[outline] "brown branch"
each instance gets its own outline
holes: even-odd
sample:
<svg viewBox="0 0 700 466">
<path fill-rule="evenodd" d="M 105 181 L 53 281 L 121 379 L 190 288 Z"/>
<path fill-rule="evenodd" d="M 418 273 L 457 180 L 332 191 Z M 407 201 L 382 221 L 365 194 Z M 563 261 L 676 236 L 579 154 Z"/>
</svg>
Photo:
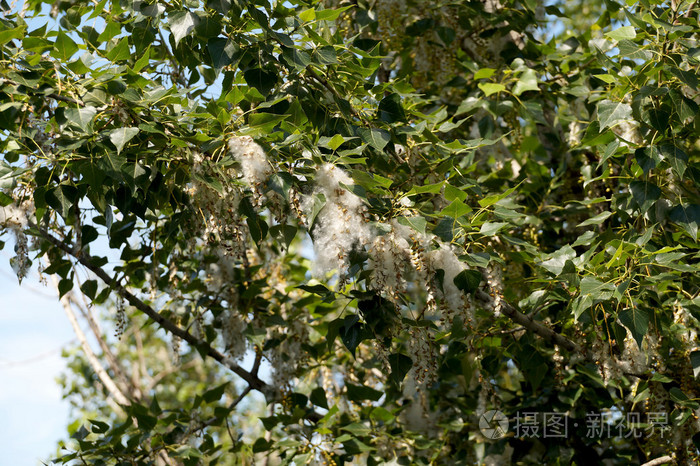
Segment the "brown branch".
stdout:
<svg viewBox="0 0 700 466">
<path fill-rule="evenodd" d="M 163 329 L 186 341 L 193 347 L 199 350 L 233 372 L 247 382 L 248 385 L 239 399 L 252 390 L 256 390 L 267 396 L 274 388 L 259 378 L 257 373 L 252 373 L 240 367 L 231 359 L 212 347 L 206 342 L 202 341 L 164 317 L 121 285 L 100 267 L 96 265 L 94 260 L 89 254 L 67 244 L 55 237 L 44 228 L 37 225 L 29 220 L 28 225 L 35 230 L 47 241 L 57 248 L 71 256 L 102 280 L 113 290 L 129 302 L 133 306 L 146 315 Z M 305 415 L 305 420 L 316 423 L 324 417 L 312 410 Z M 254 366 L 255 370 L 259 369 L 260 362 L 255 362 Z M 263 357 L 256 354 L 256 360 Z"/>
<path fill-rule="evenodd" d="M 55 93 L 51 93 L 44 96 L 53 100 L 64 102 L 83 107 L 86 105 L 81 102 L 70 97 L 68 97 Z M 0 83 L 6 83 L 14 86 L 18 86 L 22 85 L 22 84 L 10 79 L 4 78 L 0 78 Z"/>
<path fill-rule="evenodd" d="M 697 3 L 697 2 L 698 1 L 694 2 L 688 7 L 688 11 L 684 14 L 684 17 L 689 18 L 690 18 L 691 15 Z"/>
<path fill-rule="evenodd" d="M 528 330 L 546 340 L 573 353 L 582 355 L 586 360 L 596 363 L 598 362 L 592 353 L 585 348 L 548 327 L 534 320 L 532 315 L 527 315 L 521 312 L 512 305 L 504 300 L 501 300 L 501 312 L 508 317 L 514 322 L 521 325 L 524 329 Z M 493 298 L 486 292 L 480 289 L 474 294 L 478 300 L 484 303 L 491 303 Z M 644 374 L 631 372 L 621 367 L 622 373 L 629 376 L 640 378 L 645 378 Z"/>
<path fill-rule="evenodd" d="M 68 103 L 82 107 L 84 106 L 84 104 L 72 98 L 53 93 L 52 93 L 45 96 L 54 100 Z"/>
<path fill-rule="evenodd" d="M 501 312 L 515 322 L 541 337 L 571 352 L 578 353 L 587 356 L 587 351 L 574 342 L 536 321 L 530 316 L 524 314 L 519 311 L 513 306 L 505 301 L 501 301 L 502 305 Z M 492 298 L 484 290 L 476 290 L 476 298 L 484 302 L 491 302 Z"/>
<path fill-rule="evenodd" d="M 252 374 L 256 375 L 258 374 L 262 359 L 263 354 L 261 349 L 257 346 L 255 348 L 255 352 L 256 354 L 253 366 L 251 370 Z"/>
<path fill-rule="evenodd" d="M 229 406 L 230 411 L 234 409 L 251 391 L 251 386 L 247 386 L 241 393 Z M 202 428 L 207 427 L 215 423 L 219 419 L 216 415 L 208 420 L 202 423 L 196 430 L 201 430 Z"/>
<path fill-rule="evenodd" d="M 251 388 L 264 393 L 269 386 L 257 376 L 240 367 L 232 360 L 205 342 L 200 340 L 160 314 L 117 282 L 100 267 L 96 265 L 92 257 L 88 254 L 71 247 L 53 236 L 45 229 L 29 221 L 30 226 L 38 231 L 49 243 L 73 257 L 81 264 L 97 276 L 131 305 L 146 315 L 163 329 L 180 338 L 229 369 L 247 382 Z"/>
</svg>

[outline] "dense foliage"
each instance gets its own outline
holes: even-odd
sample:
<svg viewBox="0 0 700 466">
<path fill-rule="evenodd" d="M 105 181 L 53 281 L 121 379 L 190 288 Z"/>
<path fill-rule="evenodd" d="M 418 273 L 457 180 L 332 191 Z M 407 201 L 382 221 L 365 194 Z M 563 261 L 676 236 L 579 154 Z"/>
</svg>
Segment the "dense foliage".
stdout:
<svg viewBox="0 0 700 466">
<path fill-rule="evenodd" d="M 27 0 L 0 18 L 1 230 L 15 242 L 13 265 L 21 281 L 32 266 L 53 277 L 65 308 L 88 324 L 92 337 L 80 334 L 84 352 L 74 354 L 63 386 L 78 408 L 72 436 L 55 462 L 77 464 L 384 463 L 415 464 L 566 464 L 695 463 L 699 452 L 700 301 L 698 227 L 700 222 L 699 11 L 695 2 L 552 2 L 548 7 L 534 1 L 297 0 L 53 1 Z M 115 338 L 102 332 L 100 322 L 118 326 Z M 252 391 L 264 395 L 266 406 L 246 399 Z M 92 314 L 98 308 L 109 311 L 101 320 Z M 510 421 L 503 429 L 495 409 Z"/>
</svg>

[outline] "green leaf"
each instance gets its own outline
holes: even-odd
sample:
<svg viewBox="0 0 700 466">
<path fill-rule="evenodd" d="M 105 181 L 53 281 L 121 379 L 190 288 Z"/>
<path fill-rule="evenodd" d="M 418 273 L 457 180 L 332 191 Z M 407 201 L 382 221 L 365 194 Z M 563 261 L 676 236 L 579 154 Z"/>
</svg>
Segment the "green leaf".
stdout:
<svg viewBox="0 0 700 466">
<path fill-rule="evenodd" d="M 269 229 L 268 225 L 262 217 L 258 215 L 254 215 L 252 216 L 248 216 L 246 220 L 252 240 L 258 245 L 264 240 L 268 233 Z"/>
<path fill-rule="evenodd" d="M 194 30 L 199 20 L 198 16 L 188 11 L 178 11 L 169 15 L 167 20 L 169 28 L 173 36 L 176 45 L 176 47 L 183 38 L 190 35 Z"/>
<path fill-rule="evenodd" d="M 661 196 L 661 189 L 653 183 L 635 180 L 631 182 L 629 188 L 633 198 L 642 213 L 646 213 Z"/>
<path fill-rule="evenodd" d="M 310 8 L 301 12 L 298 16 L 300 20 L 305 22 L 309 22 L 314 20 L 316 16 L 315 13 L 316 13 L 314 9 Z"/>
<path fill-rule="evenodd" d="M 66 34 L 64 32 L 60 31 L 54 44 L 54 48 L 51 52 L 51 56 L 61 61 L 66 62 L 76 53 L 79 49 L 78 45 Z"/>
<path fill-rule="evenodd" d="M 437 183 L 429 184 L 421 186 L 417 185 L 412 186 L 411 189 L 404 195 L 409 196 L 417 194 L 432 193 L 432 194 L 439 193 L 445 185 L 444 182 L 439 182 Z"/>
<path fill-rule="evenodd" d="M 62 108 L 64 118 L 69 124 L 69 125 L 86 133 L 91 133 L 93 121 L 98 111 L 93 106 L 87 106 L 79 109 L 71 108 Z"/>
<path fill-rule="evenodd" d="M 672 387 L 669 391 L 669 395 L 672 401 L 682 406 L 686 406 L 695 409 L 700 405 L 695 401 L 690 399 L 680 388 L 676 387 Z"/>
<path fill-rule="evenodd" d="M 471 294 L 475 292 L 482 280 L 482 276 L 479 271 L 467 269 L 462 271 L 455 276 L 453 280 L 455 286 L 460 290 L 467 294 Z"/>
<path fill-rule="evenodd" d="M 473 210 L 463 202 L 458 199 L 456 199 L 453 201 L 439 213 L 439 217 L 450 217 L 456 219 L 469 213 Z"/>
<path fill-rule="evenodd" d="M 433 233 L 445 242 L 450 243 L 454 239 L 455 219 L 450 217 L 445 217 L 437 224 L 433 230 Z"/>
<path fill-rule="evenodd" d="M 229 39 L 217 38 L 213 38 L 208 41 L 207 46 L 212 62 L 213 67 L 218 70 L 233 63 L 235 54 L 239 51 L 239 46 L 233 41 Z"/>
<path fill-rule="evenodd" d="M 329 407 L 324 389 L 321 387 L 317 387 L 311 391 L 310 398 L 311 403 L 315 405 L 325 409 L 329 409 Z"/>
<path fill-rule="evenodd" d="M 577 225 L 577 227 L 580 227 L 592 225 L 600 225 L 608 218 L 613 214 L 609 211 L 605 211 Z"/>
<path fill-rule="evenodd" d="M 516 187 L 513 187 L 502 193 L 497 194 L 486 197 L 478 201 L 479 205 L 482 207 L 487 207 L 497 203 L 511 194 L 515 191 Z"/>
<path fill-rule="evenodd" d="M 14 39 L 21 39 L 25 37 L 26 31 L 26 26 L 24 27 L 19 27 L 5 30 L 0 32 L 0 46 L 4 45 L 10 41 Z"/>
<path fill-rule="evenodd" d="M 334 47 L 329 45 L 321 47 L 315 50 L 312 55 L 312 61 L 324 65 L 338 64 L 340 63 L 337 57 L 337 54 Z"/>
<path fill-rule="evenodd" d="M 540 91 L 537 82 L 537 76 L 534 70 L 528 68 L 520 75 L 513 89 L 513 95 L 519 96 L 523 93 L 527 91 Z"/>
<path fill-rule="evenodd" d="M 84 295 L 92 300 L 95 298 L 97 291 L 97 280 L 87 280 L 81 284 L 80 288 Z"/>
<path fill-rule="evenodd" d="M 480 234 L 487 236 L 492 236 L 494 235 L 503 228 L 508 225 L 508 223 L 502 222 L 486 222 L 481 226 L 480 230 Z"/>
<path fill-rule="evenodd" d="M 280 421 L 278 417 L 276 416 L 271 416 L 267 417 L 259 417 L 259 419 L 262 423 L 264 427 L 267 431 L 271 431 Z"/>
<path fill-rule="evenodd" d="M 672 66 L 670 68 L 671 73 L 675 75 L 679 80 L 688 86 L 697 91 L 698 86 L 698 82 L 697 71 L 688 71 Z"/>
<path fill-rule="evenodd" d="M 633 42 L 629 40 L 621 40 L 618 44 L 618 48 L 621 55 L 628 57 L 632 59 L 638 59 L 646 61 L 650 60 L 654 56 L 651 52 Z"/>
<path fill-rule="evenodd" d="M 478 83 L 478 87 L 482 90 L 487 97 L 491 95 L 505 90 L 506 86 L 502 84 L 496 83 Z"/>
<path fill-rule="evenodd" d="M 230 0 L 206 0 L 207 7 L 215 10 L 225 16 L 231 9 L 232 5 Z"/>
<path fill-rule="evenodd" d="M 103 169 L 105 174 L 116 180 L 123 180 L 123 175 L 121 171 L 123 165 L 126 163 L 126 159 L 122 156 L 121 156 L 112 152 L 108 152 L 100 161 L 100 165 L 104 167 Z"/>
<path fill-rule="evenodd" d="M 260 68 L 253 68 L 244 72 L 244 79 L 248 85 L 256 89 L 264 96 L 268 95 L 273 87 L 276 85 L 278 79 L 277 74 Z"/>
<path fill-rule="evenodd" d="M 570 261 L 576 258 L 576 252 L 570 245 L 566 245 L 546 257 L 548 258 L 539 265 L 541 266 L 556 276 L 562 273 L 562 271 L 567 261 Z"/>
<path fill-rule="evenodd" d="M 59 297 L 62 297 L 67 293 L 73 289 L 74 283 L 72 279 L 68 278 L 69 279 L 65 278 L 59 281 L 58 285 Z"/>
<path fill-rule="evenodd" d="M 628 40 L 632 40 L 636 38 L 636 32 L 634 26 L 626 26 L 619 28 L 607 33 L 606 32 L 605 36 L 613 40 L 617 40 L 618 41 L 627 39 Z"/>
<path fill-rule="evenodd" d="M 209 39 L 218 36 L 222 29 L 222 24 L 219 15 L 211 14 L 203 14 L 200 12 L 199 16 L 199 21 L 195 27 L 195 31 L 198 36 L 205 39 Z"/>
<path fill-rule="evenodd" d="M 219 401 L 222 397 L 224 395 L 225 391 L 229 384 L 229 382 L 226 382 L 216 387 L 208 390 L 202 395 L 203 401 L 207 403 L 211 403 Z"/>
<path fill-rule="evenodd" d="M 531 385 L 533 390 L 537 390 L 541 384 L 548 370 L 549 363 L 535 348 L 530 345 L 525 345 L 517 352 L 516 360 L 521 372 L 525 378 Z"/>
<path fill-rule="evenodd" d="M 106 58 L 112 62 L 128 60 L 131 56 L 128 37 L 124 37 L 107 53 Z"/>
<path fill-rule="evenodd" d="M 602 299 L 608 299 L 605 297 L 609 295 L 608 291 L 611 291 L 615 289 L 615 286 L 611 283 L 604 283 L 594 277 L 590 276 L 585 276 L 581 281 L 581 294 L 586 295 L 590 295 L 595 298 Z"/>
<path fill-rule="evenodd" d="M 338 149 L 345 141 L 345 140 L 342 135 L 338 134 L 335 134 L 328 142 L 327 147 L 334 151 Z"/>
<path fill-rule="evenodd" d="M 698 104 L 685 96 L 680 92 L 672 89 L 669 93 L 672 100 L 674 108 L 679 117 L 683 121 L 694 118 L 700 111 Z"/>
<path fill-rule="evenodd" d="M 401 98 L 396 92 L 385 97 L 380 101 L 377 112 L 379 119 L 387 123 L 392 123 L 405 120 L 405 113 L 401 103 Z"/>
<path fill-rule="evenodd" d="M 630 307 L 619 312 L 618 315 L 618 319 L 631 333 L 640 349 L 642 346 L 642 341 L 648 330 L 648 326 L 650 318 L 649 312 L 643 309 Z"/>
<path fill-rule="evenodd" d="M 642 112 L 642 121 L 650 126 L 660 132 L 664 132 L 669 129 L 670 119 L 670 113 L 663 109 L 650 108 Z"/>
<path fill-rule="evenodd" d="M 340 16 L 340 14 L 352 7 L 352 5 L 346 6 L 337 8 L 318 10 L 317 9 L 315 13 L 315 17 L 317 20 L 334 21 Z"/>
<path fill-rule="evenodd" d="M 119 128 L 111 132 L 109 137 L 110 141 L 114 144 L 117 150 L 117 154 L 120 154 L 123 149 L 128 142 L 136 136 L 139 132 L 139 128 L 133 127 L 125 127 L 123 128 Z"/>
<path fill-rule="evenodd" d="M 391 369 L 390 379 L 399 386 L 403 381 L 406 375 L 411 369 L 413 367 L 413 363 L 410 357 L 400 353 L 393 353 L 388 356 Z"/>
<path fill-rule="evenodd" d="M 295 47 L 283 47 L 282 55 L 285 61 L 288 65 L 292 67 L 298 72 L 303 71 L 311 62 L 311 58 L 309 54 L 303 50 L 299 50 Z"/>
<path fill-rule="evenodd" d="M 391 412 L 386 409 L 382 407 L 376 407 L 371 410 L 370 416 L 373 420 L 378 421 L 385 423 L 391 422 L 396 417 Z"/>
<path fill-rule="evenodd" d="M 0 207 L 5 207 L 13 203 L 14 201 L 12 198 L 3 192 L 0 191 Z"/>
<path fill-rule="evenodd" d="M 689 159 L 687 154 L 679 148 L 673 145 L 663 145 L 659 147 L 659 151 L 666 161 L 667 160 L 678 177 L 682 179 L 686 170 Z"/>
<path fill-rule="evenodd" d="M 483 252 L 479 253 L 469 253 L 465 255 L 464 262 L 473 267 L 479 267 L 483 268 L 487 267 L 491 260 L 491 256 L 487 253 Z"/>
<path fill-rule="evenodd" d="M 690 235 L 692 239 L 696 241 L 698 237 L 698 226 L 700 223 L 700 205 L 694 204 L 682 204 L 676 206 L 669 212 L 668 217 L 671 221 L 678 224 Z"/>
<path fill-rule="evenodd" d="M 351 423 L 341 428 L 341 429 L 349 432 L 355 436 L 366 436 L 370 434 L 372 429 L 361 423 Z"/>
<path fill-rule="evenodd" d="M 121 24 L 116 21 L 108 21 L 105 26 L 101 34 L 99 35 L 97 40 L 100 42 L 107 42 L 116 36 L 121 33 Z"/>
<path fill-rule="evenodd" d="M 418 232 L 424 234 L 426 231 L 427 220 L 423 217 L 418 216 L 416 217 L 400 217 L 397 219 L 398 223 L 403 224 L 401 225 L 409 226 Z"/>
<path fill-rule="evenodd" d="M 638 148 L 635 152 L 635 159 L 637 163 L 642 169 L 645 175 L 651 170 L 655 168 L 661 161 L 662 157 L 657 146 L 648 146 L 650 147 Z"/>
<path fill-rule="evenodd" d="M 360 402 L 366 400 L 374 401 L 378 401 L 384 393 L 363 385 L 355 385 L 346 381 L 347 396 L 350 401 Z"/>
<path fill-rule="evenodd" d="M 362 341 L 364 333 L 364 325 L 359 322 L 359 316 L 353 315 L 355 316 L 349 316 L 345 318 L 343 326 L 339 328 L 339 334 L 344 344 L 354 357 L 356 349 L 360 342 Z"/>
<path fill-rule="evenodd" d="M 632 108 L 630 105 L 620 102 L 615 102 L 608 100 L 604 100 L 597 105 L 597 118 L 600 124 L 600 128 L 601 132 L 605 128 L 614 126 L 620 122 L 630 119 L 632 114 Z"/>
<path fill-rule="evenodd" d="M 358 128 L 357 132 L 362 140 L 367 143 L 371 146 L 380 151 L 382 151 L 386 145 L 390 142 L 391 136 L 389 132 L 383 129 L 371 128 Z"/>
<path fill-rule="evenodd" d="M 72 214 L 71 210 L 76 201 L 77 201 L 78 191 L 76 187 L 68 184 L 61 184 L 46 192 L 45 199 L 47 204 L 55 209 L 64 219 L 68 219 Z"/>
<path fill-rule="evenodd" d="M 313 200 L 311 213 L 307 218 L 310 230 L 313 230 L 314 222 L 315 224 L 315 219 L 320 211 L 322 210 L 326 203 L 326 199 L 324 195 L 320 193 L 313 195 Z"/>
<path fill-rule="evenodd" d="M 483 79 L 487 79 L 491 77 L 495 72 L 496 70 L 492 68 L 480 68 L 474 75 L 474 79 L 476 80 Z"/>
<path fill-rule="evenodd" d="M 92 425 L 91 431 L 97 434 L 101 434 L 105 433 L 109 430 L 109 426 L 107 423 L 95 420 L 89 419 L 88 422 L 90 422 Z"/>
<path fill-rule="evenodd" d="M 572 312 L 574 316 L 575 321 L 577 321 L 583 312 L 591 307 L 593 303 L 593 299 L 589 294 L 584 296 L 577 296 L 572 303 Z"/>
<path fill-rule="evenodd" d="M 697 378 L 700 376 L 700 351 L 696 350 L 697 351 L 692 351 L 690 354 L 690 358 L 691 364 L 693 368 L 694 377 Z"/>
<path fill-rule="evenodd" d="M 608 84 L 612 84 L 618 81 L 617 80 L 614 76 L 613 76 L 609 74 L 594 74 L 593 76 L 596 78 L 601 80 Z"/>
<path fill-rule="evenodd" d="M 331 293 L 331 292 L 326 286 L 319 284 L 315 285 L 301 285 L 296 288 L 301 289 L 310 293 L 316 294 L 320 296 L 325 296 Z"/>
</svg>

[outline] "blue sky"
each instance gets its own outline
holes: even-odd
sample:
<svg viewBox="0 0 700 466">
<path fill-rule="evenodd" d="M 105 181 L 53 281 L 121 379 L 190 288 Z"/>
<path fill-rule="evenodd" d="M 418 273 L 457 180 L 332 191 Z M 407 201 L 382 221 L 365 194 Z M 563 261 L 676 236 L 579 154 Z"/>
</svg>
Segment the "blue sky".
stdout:
<svg viewBox="0 0 700 466">
<path fill-rule="evenodd" d="M 12 244 L 6 244 L 4 250 L 0 251 L 0 360 L 0 448 L 3 464 L 22 465 L 35 465 L 55 455 L 58 439 L 66 437 L 66 427 L 68 423 L 68 403 L 62 400 L 60 388 L 55 379 L 66 365 L 61 356 L 61 349 L 76 338 L 52 288 L 41 285 L 38 281 L 35 270 L 20 286 L 9 264 L 13 249 Z"/>
</svg>

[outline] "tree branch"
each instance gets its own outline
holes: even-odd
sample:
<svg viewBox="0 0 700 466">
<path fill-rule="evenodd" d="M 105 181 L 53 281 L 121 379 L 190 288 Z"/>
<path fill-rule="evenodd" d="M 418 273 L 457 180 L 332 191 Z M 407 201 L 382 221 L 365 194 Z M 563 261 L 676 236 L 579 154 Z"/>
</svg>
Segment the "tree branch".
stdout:
<svg viewBox="0 0 700 466">
<path fill-rule="evenodd" d="M 133 306 L 143 313 L 165 330 L 187 342 L 193 347 L 198 349 L 203 353 L 212 358 L 245 380 L 253 389 L 264 393 L 269 386 L 257 376 L 240 367 L 232 360 L 205 342 L 200 340 L 171 321 L 165 318 L 156 311 L 117 282 L 100 267 L 96 265 L 92 257 L 88 254 L 71 247 L 55 237 L 44 228 L 37 225 L 30 221 L 29 225 L 38 231 L 42 237 L 54 246 L 71 256 L 102 280 L 106 284 Z"/>
<path fill-rule="evenodd" d="M 501 301 L 502 306 L 501 312 L 518 324 L 545 339 L 571 352 L 578 353 L 587 356 L 587 352 L 579 345 L 536 321 L 530 316 L 523 314 L 510 304 L 505 301 Z M 484 290 L 476 290 L 476 298 L 483 302 L 491 302 L 492 298 Z"/>
<path fill-rule="evenodd" d="M 105 370 L 90 346 L 90 345 L 78 322 L 70 301 L 66 295 L 60 297 L 60 301 L 69 320 L 77 337 L 80 342 L 86 357 L 90 365 L 105 388 L 119 405 L 129 406 L 130 402 Z M 58 281 L 55 275 L 51 277 L 56 290 L 58 290 Z M 119 406 L 120 415 L 125 415 L 123 409 Z"/>
<path fill-rule="evenodd" d="M 655 466 L 669 463 L 673 461 L 672 457 L 668 455 L 666 455 L 661 457 L 654 459 L 642 464 L 641 466 Z"/>
<path fill-rule="evenodd" d="M 501 312 L 508 317 L 514 322 L 548 341 L 573 353 L 579 354 L 589 361 L 596 363 L 596 359 L 590 351 L 544 325 L 534 320 L 532 315 L 523 314 L 512 305 L 504 300 L 501 300 Z M 492 303 L 492 297 L 485 291 L 478 289 L 475 295 L 478 300 L 484 303 Z M 644 378 L 644 374 L 631 372 L 624 368 L 620 368 L 623 374 L 634 377 L 640 378 Z"/>
<path fill-rule="evenodd" d="M 70 97 L 65 96 L 55 93 L 51 93 L 43 96 L 43 97 L 52 99 L 56 101 L 59 101 L 68 103 L 82 107 L 85 107 L 84 103 L 78 101 Z M 0 78 L 0 83 L 6 83 L 15 86 L 20 86 L 21 84 L 15 81 L 5 78 Z"/>
<path fill-rule="evenodd" d="M 253 366 L 251 370 L 251 374 L 257 375 L 259 371 L 260 366 L 262 359 L 263 354 L 261 349 L 257 346 L 255 348 L 255 352 L 256 354 Z"/>
<path fill-rule="evenodd" d="M 108 363 L 116 377 L 122 383 L 122 388 L 126 391 L 130 391 L 136 398 L 140 398 L 137 387 L 133 386 L 126 377 L 122 368 L 117 359 L 107 344 L 102 332 L 98 324 L 95 320 L 88 306 L 83 307 L 74 296 L 72 292 L 69 292 L 64 296 L 79 309 L 87 321 L 90 328 L 102 351 Z"/>
</svg>

